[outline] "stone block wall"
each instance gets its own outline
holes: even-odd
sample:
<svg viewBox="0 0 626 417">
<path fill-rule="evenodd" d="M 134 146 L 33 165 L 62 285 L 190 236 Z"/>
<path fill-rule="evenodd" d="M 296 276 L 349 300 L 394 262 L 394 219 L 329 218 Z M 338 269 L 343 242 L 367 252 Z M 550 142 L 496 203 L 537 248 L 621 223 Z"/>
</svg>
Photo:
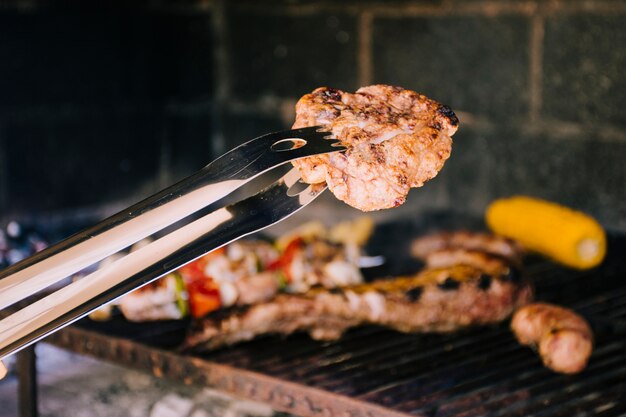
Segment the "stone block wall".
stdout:
<svg viewBox="0 0 626 417">
<path fill-rule="evenodd" d="M 289 127 L 296 98 L 322 84 L 348 90 L 373 83 L 393 83 L 416 90 L 455 108 L 461 121 L 451 158 L 437 178 L 420 190 L 412 192 L 405 208 L 379 216 L 405 216 L 427 209 L 451 208 L 479 215 L 493 198 L 521 193 L 549 199 L 590 212 L 610 229 L 626 231 L 626 80 L 626 0 L 491 1 L 479 0 L 308 1 L 304 0 L 228 1 L 211 0 L 114 2 L 22 1 L 4 1 L 0 10 L 0 219 L 24 212 L 50 212 L 134 201 L 196 170 L 231 147 L 262 133 Z"/>
</svg>

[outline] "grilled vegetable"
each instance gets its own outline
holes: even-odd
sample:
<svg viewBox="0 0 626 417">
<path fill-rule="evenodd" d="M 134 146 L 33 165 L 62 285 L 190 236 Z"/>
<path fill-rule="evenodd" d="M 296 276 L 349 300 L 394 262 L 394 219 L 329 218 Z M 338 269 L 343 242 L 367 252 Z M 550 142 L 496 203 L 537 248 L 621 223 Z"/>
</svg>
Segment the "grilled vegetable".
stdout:
<svg viewBox="0 0 626 417">
<path fill-rule="evenodd" d="M 606 252 L 606 235 L 601 225 L 595 220 L 586 214 L 543 200 L 522 196 L 516 196 L 511 198 L 497 200 L 488 207 L 486 214 L 486 221 L 489 227 L 497 234 L 517 240 L 527 249 L 544 255 L 567 266 L 582 269 L 594 267 L 602 261 Z"/>
<path fill-rule="evenodd" d="M 203 316 L 210 312 L 217 310 L 221 307 L 220 286 L 212 279 L 204 279 L 187 282 L 187 287 L 191 317 L 198 318 Z"/>
</svg>

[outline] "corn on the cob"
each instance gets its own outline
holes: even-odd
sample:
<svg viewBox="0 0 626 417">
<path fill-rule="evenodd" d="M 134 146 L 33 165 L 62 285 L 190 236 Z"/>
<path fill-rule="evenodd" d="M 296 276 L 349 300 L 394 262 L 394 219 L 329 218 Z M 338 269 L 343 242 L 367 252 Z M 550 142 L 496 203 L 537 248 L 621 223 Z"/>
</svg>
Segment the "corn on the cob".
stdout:
<svg viewBox="0 0 626 417">
<path fill-rule="evenodd" d="M 510 198 L 497 200 L 488 207 L 486 214 L 486 221 L 489 227 L 497 234 L 517 240 L 527 249 L 549 257 L 556 261 L 568 266 L 580 269 L 590 268 L 599 264 L 604 258 L 606 251 L 606 235 L 601 225 L 595 220 L 586 214 L 543 200 L 522 196 L 516 196 Z"/>
</svg>

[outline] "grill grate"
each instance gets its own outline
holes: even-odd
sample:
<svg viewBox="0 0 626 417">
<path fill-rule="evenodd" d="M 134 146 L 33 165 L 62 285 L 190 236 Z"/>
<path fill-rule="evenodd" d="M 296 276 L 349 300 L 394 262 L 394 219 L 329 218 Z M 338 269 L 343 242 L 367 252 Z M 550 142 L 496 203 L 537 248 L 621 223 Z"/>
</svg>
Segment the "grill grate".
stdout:
<svg viewBox="0 0 626 417">
<path fill-rule="evenodd" d="M 263 381 L 272 381 L 287 392 L 294 387 L 306 386 L 316 390 L 311 395 L 329 396 L 324 410 L 339 413 L 332 408 L 343 398 L 349 398 L 357 416 L 360 405 L 380 405 L 372 415 L 385 415 L 393 411 L 410 415 L 443 416 L 572 416 L 592 414 L 606 416 L 626 415 L 626 325 L 626 260 L 621 258 L 626 248 L 626 238 L 612 237 L 610 241 L 611 252 L 603 267 L 590 271 L 571 271 L 539 259 L 530 259 L 527 271 L 536 284 L 537 299 L 572 307 L 589 319 L 596 331 L 596 346 L 589 365 L 583 373 L 573 376 L 555 374 L 542 366 L 538 357 L 530 349 L 518 345 L 508 328 L 508 323 L 444 335 L 407 335 L 375 327 L 367 327 L 349 330 L 341 340 L 334 342 L 316 342 L 301 333 L 287 338 L 269 337 L 189 358 L 169 353 L 183 335 L 185 324 L 178 322 L 136 325 L 119 320 L 108 323 L 79 322 L 79 328 L 97 331 L 101 334 L 128 337 L 140 342 L 129 345 L 138 351 L 127 362 L 140 364 L 141 351 L 149 345 L 151 367 L 157 362 L 167 375 L 178 375 L 174 370 L 180 368 L 180 377 L 193 374 L 195 367 L 225 366 L 229 369 L 251 372 Z M 303 411 L 284 399 L 278 400 L 273 395 L 267 400 L 278 409 L 310 415 L 321 415 L 313 405 Z M 120 361 L 119 342 L 115 342 L 110 349 L 103 348 L 89 353 Z M 226 389 L 258 399 L 258 392 L 225 384 Z M 76 342 L 60 336 L 53 339 L 55 343 L 78 350 Z M 193 380 L 213 384 L 211 374 Z M 90 332 L 85 332 L 82 338 L 89 338 Z"/>
</svg>

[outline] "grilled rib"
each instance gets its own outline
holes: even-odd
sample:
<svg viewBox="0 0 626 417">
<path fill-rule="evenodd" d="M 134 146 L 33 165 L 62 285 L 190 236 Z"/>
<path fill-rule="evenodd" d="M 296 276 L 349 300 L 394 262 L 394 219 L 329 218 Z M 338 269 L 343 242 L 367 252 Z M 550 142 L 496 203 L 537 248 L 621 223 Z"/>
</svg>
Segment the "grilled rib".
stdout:
<svg viewBox="0 0 626 417">
<path fill-rule="evenodd" d="M 448 332 L 472 325 L 482 325 L 501 321 L 510 315 L 517 307 L 527 304 L 532 298 L 532 287 L 513 268 L 505 267 L 490 274 L 471 266 L 455 266 L 448 268 L 425 270 L 413 276 L 381 280 L 372 283 L 332 289 L 316 288 L 304 294 L 281 294 L 269 302 L 233 310 L 214 313 L 197 322 L 182 349 L 206 350 L 247 340 L 263 334 L 290 334 L 297 331 L 307 331 L 314 339 L 331 340 L 338 338 L 348 328 L 359 325 L 372 324 L 385 326 L 404 332 Z"/>
</svg>

